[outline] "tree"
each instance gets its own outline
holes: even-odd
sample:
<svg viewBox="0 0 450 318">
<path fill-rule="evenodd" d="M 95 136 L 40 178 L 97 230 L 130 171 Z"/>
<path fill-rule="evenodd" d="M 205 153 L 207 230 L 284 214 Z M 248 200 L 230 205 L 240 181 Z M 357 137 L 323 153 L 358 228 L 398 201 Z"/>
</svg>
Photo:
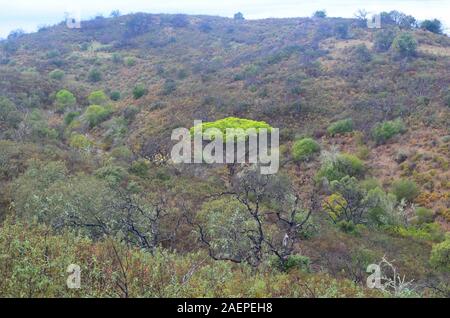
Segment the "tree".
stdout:
<svg viewBox="0 0 450 318">
<path fill-rule="evenodd" d="M 435 19 L 433 20 L 425 20 L 421 22 L 420 27 L 421 29 L 429 31 L 433 33 L 440 34 L 442 34 L 442 24 L 440 20 Z"/>
<path fill-rule="evenodd" d="M 234 16 L 234 20 L 238 21 L 242 21 L 245 20 L 243 13 L 239 12 L 237 13 L 235 13 Z"/>
<path fill-rule="evenodd" d="M 317 10 L 319 11 L 315 11 L 313 15 L 314 18 L 326 18 L 327 15 L 325 10 Z"/>
<path fill-rule="evenodd" d="M 88 100 L 91 105 L 104 105 L 108 102 L 108 98 L 104 92 L 100 90 L 99 91 L 95 91 L 91 93 L 88 97 Z"/>
<path fill-rule="evenodd" d="M 74 107 L 76 104 L 76 99 L 74 95 L 69 91 L 65 89 L 61 89 L 63 90 L 58 91 L 56 95 L 55 104 L 59 112 L 64 112 L 66 109 Z"/>
<path fill-rule="evenodd" d="M 91 128 L 92 128 L 104 121 L 111 115 L 112 111 L 109 107 L 105 107 L 98 105 L 90 105 L 86 110 L 83 116 L 86 120 Z"/>
<path fill-rule="evenodd" d="M 385 52 L 389 50 L 394 40 L 395 36 L 395 34 L 393 30 L 387 29 L 386 30 L 382 30 L 378 31 L 375 35 L 374 44 L 374 49 L 378 52 Z"/>
<path fill-rule="evenodd" d="M 94 83 L 97 82 L 101 81 L 102 77 L 102 73 L 96 67 L 89 72 L 88 77 L 89 81 L 94 82 Z"/>
<path fill-rule="evenodd" d="M 133 95 L 134 99 L 138 99 L 142 97 L 148 93 L 148 91 L 145 87 L 145 86 L 141 84 L 137 84 L 133 89 Z"/>
<path fill-rule="evenodd" d="M 402 57 L 414 57 L 416 54 L 417 46 L 417 42 L 413 36 L 409 33 L 402 33 L 396 37 L 393 42 L 392 46 L 396 53 Z"/>
<path fill-rule="evenodd" d="M 295 161 L 308 161 L 315 154 L 319 152 L 320 152 L 320 145 L 314 140 L 310 138 L 302 138 L 304 139 L 297 140 L 294 144 L 292 150 L 292 155 Z"/>
<path fill-rule="evenodd" d="M 119 10 L 113 10 L 110 14 L 111 17 L 116 18 L 120 16 L 121 14 Z"/>
<path fill-rule="evenodd" d="M 305 210 L 300 207 L 300 197 L 294 194 L 293 189 L 287 178 L 271 175 L 261 175 L 257 167 L 251 167 L 237 175 L 229 191 L 212 196 L 219 199 L 205 204 L 197 220 L 188 217 L 189 223 L 196 227 L 201 241 L 208 250 L 210 256 L 216 260 L 227 260 L 237 263 L 245 262 L 256 268 L 269 256 L 276 256 L 283 269 L 294 251 L 294 246 L 311 225 L 310 218 L 312 212 L 316 207 L 316 199 L 314 193 L 311 198 L 311 205 Z M 275 218 L 274 224 L 267 220 L 270 216 Z M 227 207 L 223 208 L 224 202 L 228 202 Z M 187 216 L 193 213 L 186 213 Z"/>
</svg>

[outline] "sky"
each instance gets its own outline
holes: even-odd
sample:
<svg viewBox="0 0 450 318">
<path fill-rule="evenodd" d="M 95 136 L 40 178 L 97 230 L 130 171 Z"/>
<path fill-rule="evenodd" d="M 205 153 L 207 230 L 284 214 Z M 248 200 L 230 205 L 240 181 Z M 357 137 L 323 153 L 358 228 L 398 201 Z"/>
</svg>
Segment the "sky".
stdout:
<svg viewBox="0 0 450 318">
<path fill-rule="evenodd" d="M 440 19 L 444 24 L 447 33 L 450 33 L 450 0 L 224 0 L 220 1 L 214 0 L 12 0 L 0 0 L 0 38 L 5 38 L 11 30 L 22 29 L 28 32 L 36 31 L 39 26 L 55 24 L 64 20 L 65 12 L 74 12 L 79 11 L 82 19 L 88 19 L 100 14 L 107 17 L 110 12 L 117 9 L 123 14 L 135 12 L 160 13 L 178 13 L 216 15 L 227 17 L 231 17 L 238 11 L 242 12 L 247 19 L 294 17 L 301 17 L 310 16 L 315 10 L 326 9 L 328 16 L 339 17 L 352 17 L 358 9 L 364 9 L 369 12 L 374 13 L 385 11 L 397 10 L 413 16 L 420 20 L 435 18 Z"/>
</svg>

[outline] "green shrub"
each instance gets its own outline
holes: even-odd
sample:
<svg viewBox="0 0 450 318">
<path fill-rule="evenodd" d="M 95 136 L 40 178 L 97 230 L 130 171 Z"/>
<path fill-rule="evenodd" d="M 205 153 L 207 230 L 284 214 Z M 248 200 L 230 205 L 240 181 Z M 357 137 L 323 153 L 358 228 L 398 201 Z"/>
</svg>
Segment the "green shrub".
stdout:
<svg viewBox="0 0 450 318">
<path fill-rule="evenodd" d="M 113 158 L 124 161 L 129 161 L 132 159 L 133 153 L 125 146 L 121 146 L 113 149 L 112 148 L 111 154 Z"/>
<path fill-rule="evenodd" d="M 297 140 L 294 144 L 292 150 L 292 155 L 295 161 L 306 161 L 310 160 L 313 155 L 319 152 L 320 152 L 320 146 L 316 141 L 311 138 L 303 138 L 305 139 Z"/>
<path fill-rule="evenodd" d="M 49 77 L 54 80 L 62 80 L 65 75 L 65 72 L 59 69 L 55 69 L 49 73 Z"/>
<path fill-rule="evenodd" d="M 450 235 L 447 235 L 445 241 L 437 244 L 433 245 L 430 258 L 430 264 L 435 268 L 444 272 L 450 272 Z"/>
<path fill-rule="evenodd" d="M 0 121 L 1 121 L 7 124 L 8 126 L 16 128 L 22 119 L 20 111 L 18 111 L 17 106 L 11 101 L 5 97 L 1 96 L 0 97 Z"/>
<path fill-rule="evenodd" d="M 415 209 L 416 217 L 417 215 L 417 220 L 419 224 L 425 223 L 429 223 L 433 222 L 434 216 L 434 214 L 432 210 L 422 207 L 418 207 Z"/>
<path fill-rule="evenodd" d="M 406 131 L 405 125 L 400 118 L 393 121 L 387 121 L 377 124 L 372 130 L 372 136 L 377 144 L 382 144 L 384 143 L 393 137 Z"/>
<path fill-rule="evenodd" d="M 135 86 L 132 93 L 133 93 L 133 95 L 134 99 L 138 99 L 142 97 L 148 93 L 148 91 L 143 84 L 139 84 Z"/>
<path fill-rule="evenodd" d="M 419 193 L 419 190 L 417 184 L 413 181 L 406 179 L 402 179 L 395 181 L 392 185 L 392 193 L 396 196 L 398 201 L 401 201 L 403 198 L 407 201 L 411 202 L 416 198 Z"/>
<path fill-rule="evenodd" d="M 420 240 L 436 242 L 441 242 L 444 238 L 444 234 L 442 230 L 440 225 L 436 223 L 427 223 L 416 226 L 404 227 L 402 226 L 394 227 L 394 233 L 404 237 L 408 237 Z"/>
<path fill-rule="evenodd" d="M 139 108 L 133 105 L 129 105 L 131 106 L 127 106 L 123 111 L 122 114 L 125 119 L 130 122 L 133 121 L 136 116 L 139 112 Z"/>
<path fill-rule="evenodd" d="M 112 111 L 110 108 L 101 106 L 99 105 L 90 105 L 86 110 L 84 114 L 85 119 L 86 119 L 89 124 L 90 128 L 92 128 L 104 121 L 111 115 Z"/>
<path fill-rule="evenodd" d="M 135 65 L 136 65 L 136 59 L 133 57 L 127 57 L 125 60 L 125 65 L 129 67 L 131 67 Z"/>
<path fill-rule="evenodd" d="M 320 179 L 325 178 L 329 181 L 341 180 L 343 177 L 348 176 L 355 177 L 359 178 L 364 176 L 366 169 L 364 163 L 360 159 L 353 155 L 344 153 L 339 155 L 333 160 L 326 160 L 322 165 L 318 172 L 317 177 Z"/>
<path fill-rule="evenodd" d="M 375 34 L 374 45 L 374 49 L 379 52 L 385 52 L 389 50 L 392 44 L 395 37 L 395 33 L 392 30 L 389 29 L 385 30 L 379 31 Z"/>
<path fill-rule="evenodd" d="M 148 174 L 149 169 L 149 165 L 147 161 L 142 159 L 138 159 L 140 160 L 135 161 L 131 164 L 130 171 L 132 173 L 138 176 L 142 177 L 146 177 Z"/>
<path fill-rule="evenodd" d="M 108 102 L 108 98 L 104 92 L 100 90 L 92 92 L 88 97 L 88 100 L 91 105 L 103 105 L 107 103 Z"/>
<path fill-rule="evenodd" d="M 126 170 L 122 167 L 113 165 L 107 165 L 96 170 L 94 173 L 95 176 L 108 182 L 108 183 L 115 184 L 119 183 L 124 180 L 127 176 L 128 175 Z"/>
<path fill-rule="evenodd" d="M 121 93 L 118 91 L 113 91 L 112 93 L 111 91 L 110 98 L 111 100 L 115 101 L 119 101 L 121 98 Z"/>
<path fill-rule="evenodd" d="M 88 75 L 88 79 L 89 81 L 94 83 L 98 82 L 102 80 L 102 73 L 97 69 L 95 68 L 91 70 Z"/>
<path fill-rule="evenodd" d="M 343 232 L 348 234 L 355 235 L 359 235 L 359 232 L 357 226 L 351 221 L 342 220 L 337 223 L 338 228 Z"/>
<path fill-rule="evenodd" d="M 277 257 L 272 257 L 271 261 L 272 265 L 273 266 L 279 270 L 285 272 L 287 272 L 292 269 L 296 269 L 303 272 L 310 272 L 310 258 L 306 256 L 298 254 L 294 254 L 296 255 L 289 255 L 285 261 L 283 262 Z"/>
<path fill-rule="evenodd" d="M 399 35 L 394 39 L 392 46 L 395 52 L 402 57 L 412 57 L 416 55 L 417 45 L 418 45 L 416 40 L 415 39 L 412 34 L 407 33 L 403 33 Z"/>
<path fill-rule="evenodd" d="M 420 24 L 420 28 L 431 32 L 433 33 L 440 34 L 442 33 L 442 24 L 440 20 L 435 19 L 433 20 L 425 20 Z"/>
<path fill-rule="evenodd" d="M 93 145 L 92 141 L 89 140 L 86 136 L 79 134 L 73 134 L 70 139 L 69 144 L 72 148 L 73 148 L 81 150 L 89 150 Z"/>
<path fill-rule="evenodd" d="M 121 54 L 117 53 L 113 53 L 112 58 L 113 63 L 117 64 L 121 64 L 123 61 L 123 56 L 122 58 Z"/>
<path fill-rule="evenodd" d="M 69 91 L 65 89 L 61 89 L 63 90 L 58 91 L 56 95 L 55 106 L 56 104 L 57 109 L 59 112 L 63 112 L 68 108 L 72 107 L 76 105 L 76 99 L 74 95 Z"/>
<path fill-rule="evenodd" d="M 353 123 L 352 119 L 344 119 L 335 122 L 328 127 L 327 130 L 329 134 L 333 136 L 337 134 L 347 133 L 348 132 L 352 132 L 353 130 Z"/>
<path fill-rule="evenodd" d="M 64 122 L 67 126 L 71 124 L 75 118 L 79 116 L 80 114 L 80 112 L 70 112 L 66 114 L 64 118 Z"/>
<path fill-rule="evenodd" d="M 212 128 L 220 130 L 223 134 L 222 138 L 225 140 L 227 139 L 227 134 L 226 136 L 227 129 L 237 129 L 242 131 L 237 131 L 237 136 L 234 136 L 234 138 L 239 139 L 244 139 L 248 137 L 246 130 L 249 129 L 253 129 L 258 132 L 262 129 L 266 129 L 267 131 L 271 131 L 271 126 L 263 121 L 257 121 L 246 119 L 234 117 L 229 117 L 223 119 L 212 122 L 205 122 L 200 125 L 195 126 L 190 129 L 191 134 L 194 134 L 198 132 L 202 132 L 205 136 L 211 139 L 215 136 L 213 135 L 209 135 L 208 130 Z"/>
</svg>

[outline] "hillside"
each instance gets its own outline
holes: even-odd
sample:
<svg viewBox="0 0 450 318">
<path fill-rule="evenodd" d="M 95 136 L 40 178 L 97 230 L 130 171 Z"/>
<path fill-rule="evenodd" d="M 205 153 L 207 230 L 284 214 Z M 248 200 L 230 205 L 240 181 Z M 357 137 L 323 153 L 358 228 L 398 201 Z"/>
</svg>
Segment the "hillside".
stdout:
<svg viewBox="0 0 450 318">
<path fill-rule="evenodd" d="M 13 34 L 0 44 L 0 214 L 0 249 L 11 251 L 8 257 L 0 258 L 0 296 L 22 296 L 32 290 L 32 296 L 81 296 L 220 297 L 239 296 L 308 297 L 449 296 L 450 162 L 450 40 L 448 36 L 389 22 L 380 29 L 367 29 L 359 19 L 309 18 L 246 20 L 207 16 L 137 14 L 83 21 L 81 29 L 70 29 L 63 23 L 28 34 Z M 225 166 L 177 165 L 170 160 L 172 130 L 179 127 L 192 128 L 195 119 L 211 122 L 230 117 L 263 121 L 280 130 L 281 172 L 262 181 L 247 165 L 238 167 L 237 172 Z M 415 285 L 387 291 L 366 288 L 367 266 L 383 259 L 394 260 L 397 270 Z M 75 262 L 88 272 L 88 287 L 80 290 L 64 290 L 65 266 Z M 44 251 L 50 251 L 51 264 L 45 264 Z M 130 261 L 125 275 L 120 260 Z"/>
</svg>

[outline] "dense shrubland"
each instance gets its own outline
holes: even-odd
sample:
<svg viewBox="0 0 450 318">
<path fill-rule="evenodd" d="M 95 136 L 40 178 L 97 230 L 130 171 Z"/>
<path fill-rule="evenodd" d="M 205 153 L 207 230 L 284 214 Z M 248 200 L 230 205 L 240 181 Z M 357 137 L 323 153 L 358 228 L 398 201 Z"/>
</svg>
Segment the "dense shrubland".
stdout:
<svg viewBox="0 0 450 318">
<path fill-rule="evenodd" d="M 29 35 L 16 32 L 0 44 L 0 270 L 0 296 L 31 297 L 111 296 L 116 297 L 210 297 L 217 296 L 284 297 L 449 296 L 449 181 L 449 37 L 442 35 L 439 21 L 419 21 L 398 11 L 382 13 L 383 30 L 366 30 L 362 11 L 356 19 L 327 18 L 325 11 L 317 11 L 312 18 L 248 21 L 238 12 L 233 19 L 200 16 L 140 14 L 93 19 L 75 33 L 68 32 L 62 24 Z M 281 172 L 271 176 L 260 175 L 256 166 L 174 165 L 169 158 L 171 129 L 192 126 L 195 119 L 203 120 L 202 131 L 215 127 L 224 133 L 226 128 L 281 129 Z M 367 289 L 367 265 L 380 262 L 384 256 L 394 260 L 398 271 L 414 281 L 413 288 L 398 294 Z M 82 266 L 82 290 L 68 290 L 65 285 L 67 266 L 72 263 Z"/>
</svg>

